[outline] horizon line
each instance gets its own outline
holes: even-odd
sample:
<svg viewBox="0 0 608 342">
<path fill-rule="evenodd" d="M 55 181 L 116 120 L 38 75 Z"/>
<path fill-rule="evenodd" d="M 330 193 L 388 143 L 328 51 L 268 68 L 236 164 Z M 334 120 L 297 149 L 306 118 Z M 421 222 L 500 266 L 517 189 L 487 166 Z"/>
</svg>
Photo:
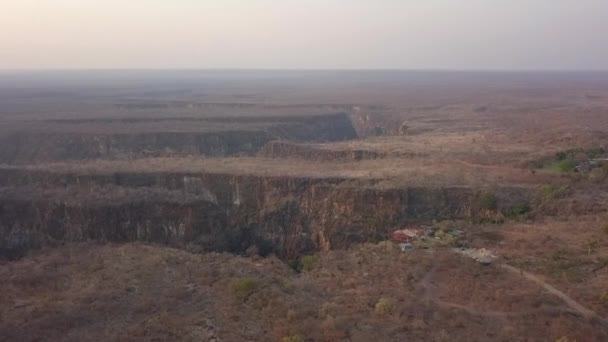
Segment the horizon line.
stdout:
<svg viewBox="0 0 608 342">
<path fill-rule="evenodd" d="M 608 69 L 579 69 L 567 68 L 569 69 L 547 68 L 497 69 L 484 68 L 480 69 L 458 68 L 237 68 L 209 68 L 187 67 L 179 68 L 175 67 L 157 68 L 124 67 L 112 68 L 98 67 L 86 68 L 67 68 L 0 68 L 0 73 L 21 72 L 102 72 L 123 71 L 150 72 L 154 71 L 161 72 L 177 72 L 181 71 L 186 72 L 190 71 L 221 72 L 477 72 L 481 73 L 485 72 L 490 73 L 543 73 L 560 72 L 567 73 L 574 72 L 581 73 L 594 72 L 603 73 L 608 72 Z"/>
</svg>

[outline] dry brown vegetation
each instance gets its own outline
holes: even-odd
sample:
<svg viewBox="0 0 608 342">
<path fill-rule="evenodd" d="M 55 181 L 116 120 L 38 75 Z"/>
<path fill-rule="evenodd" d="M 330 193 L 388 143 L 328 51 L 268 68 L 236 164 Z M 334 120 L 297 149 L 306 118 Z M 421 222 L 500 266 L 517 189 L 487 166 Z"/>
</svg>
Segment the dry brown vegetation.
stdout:
<svg viewBox="0 0 608 342">
<path fill-rule="evenodd" d="M 365 341 L 376 339 L 389 341 L 408 340 L 466 341 L 477 340 L 556 340 L 562 336 L 585 341 L 606 339 L 608 331 L 607 327 L 579 315 L 561 301 L 535 284 L 495 266 L 485 267 L 444 250 L 425 250 L 403 253 L 390 243 L 367 245 L 347 251 L 334 251 L 321 255 L 318 267 L 298 274 L 277 258 L 251 259 L 224 254 L 197 255 L 157 246 L 129 245 L 118 246 L 74 245 L 39 252 L 23 260 L 3 265 L 0 274 L 4 280 L 0 286 L 1 312 L 0 337 L 5 340 L 32 340 L 41 335 L 53 340 L 147 340 L 154 339 L 207 340 L 215 337 L 227 341 L 252 340 L 281 340 L 285 337 L 300 335 L 305 340 L 334 341 L 338 340 Z M 586 304 L 591 304 L 577 293 L 574 298 Z M 586 286 L 587 291 L 594 290 L 595 286 Z"/>
<path fill-rule="evenodd" d="M 160 233 L 181 226 L 182 216 L 192 219 L 192 210 L 215 210 L 204 231 L 229 235 L 228 225 L 254 242 L 257 228 L 289 252 L 308 243 L 318 250 L 313 256 L 298 255 L 292 267 L 258 242 L 233 248 L 246 256 L 202 252 L 208 237 L 172 245 L 188 247 L 188 251 L 155 244 L 137 242 L 111 244 L 51 238 L 18 260 L 0 260 L 0 341 L 162 340 L 219 341 L 608 341 L 608 168 L 602 167 L 588 173 L 549 167 L 561 150 L 608 148 L 608 75 L 567 72 L 563 74 L 324 72 L 278 73 L 279 77 L 209 78 L 133 81 L 117 79 L 101 85 L 89 80 L 54 80 L 52 92 L 47 84 L 24 80 L 19 90 L 0 79 L 0 175 L 0 210 L 1 243 L 17 241 L 23 224 L 18 215 L 37 215 L 31 230 L 42 236 L 51 202 L 57 217 L 72 217 L 72 221 L 51 220 L 57 232 L 68 225 L 78 232 L 80 218 L 92 230 L 106 207 L 147 202 L 142 218 L 130 213 L 131 206 L 119 207 L 125 218 L 117 232 L 128 235 L 153 213 L 173 213 L 158 229 Z M 451 242 L 428 242 L 407 253 L 385 240 L 392 229 L 414 223 L 434 224 L 438 227 L 461 229 L 464 233 L 458 243 L 492 250 L 499 258 L 486 267 L 451 251 Z M 350 248 L 331 251 L 337 240 Z M 188 210 L 188 203 L 205 204 Z M 83 214 L 88 205 L 99 209 Z M 213 187 L 220 177 L 225 185 Z M 456 194 L 442 189 L 461 189 Z M 78 215 L 59 215 L 72 210 Z"/>
<path fill-rule="evenodd" d="M 189 157 L 191 158 L 150 158 L 125 161 L 98 161 L 45 164 L 25 167 L 30 170 L 42 170 L 61 173 L 90 174 L 105 174 L 119 172 L 137 172 L 142 173 L 165 172 L 214 173 L 222 174 L 253 175 L 272 177 L 340 178 L 370 180 L 380 180 L 389 185 L 445 185 L 478 185 L 476 186 L 505 184 L 516 185 L 537 185 L 549 183 L 564 183 L 559 175 L 548 173 L 533 173 L 527 168 L 507 167 L 479 165 L 456 160 L 417 160 L 394 158 L 375 160 L 332 162 L 324 162 L 294 159 L 243 158 L 208 158 L 204 159 Z"/>
</svg>

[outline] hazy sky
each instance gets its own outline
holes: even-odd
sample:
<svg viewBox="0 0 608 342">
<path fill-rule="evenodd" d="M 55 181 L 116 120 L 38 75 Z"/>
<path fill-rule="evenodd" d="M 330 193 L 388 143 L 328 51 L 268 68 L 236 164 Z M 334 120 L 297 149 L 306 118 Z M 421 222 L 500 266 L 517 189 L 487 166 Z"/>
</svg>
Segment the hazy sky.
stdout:
<svg viewBox="0 0 608 342">
<path fill-rule="evenodd" d="M 608 69 L 608 0 L 0 0 L 0 69 L 31 68 L 343 68 L 454 69 Z"/>
</svg>

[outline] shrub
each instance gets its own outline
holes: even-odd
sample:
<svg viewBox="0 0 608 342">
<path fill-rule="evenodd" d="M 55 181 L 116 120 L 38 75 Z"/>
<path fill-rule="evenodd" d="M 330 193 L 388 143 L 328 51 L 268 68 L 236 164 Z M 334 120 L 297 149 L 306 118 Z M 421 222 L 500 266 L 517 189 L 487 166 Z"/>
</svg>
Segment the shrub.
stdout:
<svg viewBox="0 0 608 342">
<path fill-rule="evenodd" d="M 446 236 L 446 232 L 443 230 L 436 230 L 434 234 L 434 236 L 441 239 L 442 238 Z"/>
<path fill-rule="evenodd" d="M 600 158 L 606 155 L 606 151 L 601 147 L 584 149 L 582 148 L 575 148 L 557 152 L 553 159 L 532 161 L 532 165 L 558 172 L 570 172 L 574 171 L 578 161 Z"/>
<path fill-rule="evenodd" d="M 530 212 L 531 208 L 528 202 L 524 201 L 519 201 L 509 208 L 506 214 L 511 217 L 516 217 L 524 215 Z"/>
<path fill-rule="evenodd" d="M 560 151 L 555 154 L 555 159 L 559 161 L 570 159 L 576 159 L 577 156 L 584 158 L 588 158 L 593 159 L 603 156 L 607 152 L 601 147 L 596 147 L 587 149 L 579 148 L 569 149 L 564 151 Z"/>
<path fill-rule="evenodd" d="M 235 296 L 239 299 L 244 300 L 250 296 L 256 289 L 258 285 L 256 279 L 249 277 L 244 277 L 246 278 L 241 278 L 233 282 L 232 287 L 233 292 Z"/>
<path fill-rule="evenodd" d="M 564 197 L 567 193 L 568 192 L 568 188 L 567 186 L 563 186 L 553 185 L 548 184 L 541 187 L 542 199 L 546 201 L 547 200 L 551 200 L 560 198 Z"/>
<path fill-rule="evenodd" d="M 291 259 L 287 262 L 290 268 L 291 267 L 294 271 L 299 272 L 301 271 L 302 267 L 302 265 L 299 259 Z"/>
<path fill-rule="evenodd" d="M 310 255 L 308 255 L 303 257 L 302 258 L 300 262 L 301 262 L 303 269 L 308 270 L 312 269 L 319 261 L 318 257 Z"/>
<path fill-rule="evenodd" d="M 319 258 L 310 254 L 299 259 L 291 259 L 287 262 L 290 267 L 297 272 L 301 272 L 303 270 L 309 270 L 313 269 L 315 265 L 319 263 Z"/>
<path fill-rule="evenodd" d="M 300 335 L 290 335 L 292 336 L 287 336 L 282 338 L 282 342 L 302 342 L 306 341 L 303 339 L 305 338 Z"/>
<path fill-rule="evenodd" d="M 602 293 L 599 297 L 599 301 L 604 304 L 608 303 L 608 291 L 606 291 Z"/>
<path fill-rule="evenodd" d="M 592 148 L 585 151 L 588 157 L 592 159 L 598 158 L 604 155 L 605 155 L 606 151 L 601 147 L 594 147 L 596 148 Z"/>
<path fill-rule="evenodd" d="M 497 208 L 497 200 L 496 196 L 492 193 L 482 193 L 479 197 L 479 206 L 481 209 L 488 210 L 493 210 Z"/>
<path fill-rule="evenodd" d="M 574 171 L 577 164 L 575 160 L 570 158 L 566 158 L 568 159 L 559 160 L 548 165 L 547 164 L 547 168 L 556 172 L 559 172 L 566 173 Z"/>
<path fill-rule="evenodd" d="M 555 154 L 555 159 L 559 161 L 560 161 L 564 160 L 568 158 L 568 154 L 564 151 L 560 151 Z"/>
<path fill-rule="evenodd" d="M 597 240 L 587 240 L 586 244 L 587 250 L 589 255 L 595 252 L 598 248 L 600 244 L 601 243 Z"/>
<path fill-rule="evenodd" d="M 393 310 L 393 305 L 392 301 L 386 298 L 382 298 L 376 303 L 375 308 L 375 313 L 382 316 L 386 316 L 392 314 Z"/>
<path fill-rule="evenodd" d="M 442 220 L 442 221 L 435 223 L 434 226 L 435 229 L 440 231 L 447 232 L 451 228 L 455 226 L 455 222 L 451 220 Z"/>
<path fill-rule="evenodd" d="M 371 130 L 371 135 L 376 136 L 380 136 L 384 135 L 385 131 L 385 129 L 383 127 L 377 126 Z"/>
</svg>

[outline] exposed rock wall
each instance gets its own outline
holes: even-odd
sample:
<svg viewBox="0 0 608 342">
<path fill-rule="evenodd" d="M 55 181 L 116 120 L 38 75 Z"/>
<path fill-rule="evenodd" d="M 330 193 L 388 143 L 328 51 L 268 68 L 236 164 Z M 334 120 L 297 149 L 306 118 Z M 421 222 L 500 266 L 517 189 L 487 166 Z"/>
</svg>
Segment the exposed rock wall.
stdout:
<svg viewBox="0 0 608 342">
<path fill-rule="evenodd" d="M 4 136 L 0 142 L 0 158 L 1 162 L 22 163 L 46 161 L 125 158 L 148 156 L 181 155 L 225 156 L 252 155 L 273 138 L 267 131 L 225 131 L 223 132 L 142 132 L 130 134 L 95 133 L 31 132 L 19 132 Z"/>
<path fill-rule="evenodd" d="M 121 242 L 144 241 L 179 246 L 183 246 L 189 243 L 197 243 L 206 250 L 226 251 L 234 249 L 231 239 L 236 236 L 226 231 L 225 214 L 206 202 L 181 203 L 171 202 L 158 202 L 122 203 L 117 205 L 96 203 L 87 205 L 40 200 L 32 201 L 0 200 L 0 202 L 0 228 L 2 232 L 0 239 L 0 253 L 6 257 L 11 258 L 20 256 L 29 249 L 71 241 L 95 240 L 105 242 Z M 204 239 L 210 236 L 214 236 L 212 242 Z"/>
<path fill-rule="evenodd" d="M 92 123 L 100 126 L 100 133 L 88 130 L 83 132 L 65 123 L 48 122 L 49 130 L 42 127 L 26 128 L 0 134 L 0 163 L 23 163 L 68 160 L 99 159 L 123 159 L 137 157 L 186 155 L 197 155 L 218 157 L 229 156 L 253 156 L 269 142 L 278 139 L 287 139 L 298 142 L 314 142 L 337 141 L 352 139 L 357 137 L 348 115 L 343 113 L 319 116 L 287 118 L 281 120 L 262 118 L 253 121 L 245 119 L 225 122 L 231 128 L 209 128 L 201 131 L 191 130 L 174 130 L 152 131 L 138 130 L 136 123 L 132 131 L 115 132 L 107 128 L 103 129 L 103 122 Z M 212 122 L 216 126 L 224 123 Z M 171 126 L 170 122 L 162 124 Z"/>
<path fill-rule="evenodd" d="M 258 153 L 258 156 L 268 158 L 297 158 L 310 160 L 327 161 L 353 161 L 376 159 L 382 158 L 386 156 L 385 154 L 373 151 L 365 150 L 329 150 L 311 147 L 304 145 L 300 145 L 284 141 L 272 141 L 264 146 Z"/>
<path fill-rule="evenodd" d="M 246 176 L 221 174 L 165 173 L 74 175 L 35 171 L 1 170 L 0 177 L 13 190 L 0 192 L 0 253 L 9 256 L 22 249 L 67 240 L 91 239 L 117 242 L 138 240 L 210 250 L 241 252 L 255 244 L 263 254 L 274 252 L 285 258 L 311 251 L 344 248 L 354 243 L 383 240 L 396 225 L 414 221 L 448 218 L 468 218 L 474 216 L 479 209 L 475 207 L 478 190 L 464 187 L 444 188 L 420 188 L 416 187 L 381 189 L 369 184 L 343 179 L 322 179 Z M 512 189 L 508 191 L 525 195 L 526 189 Z M 125 199 L 133 191 L 139 192 L 131 197 L 139 200 Z M 27 188 L 32 193 L 18 194 Z"/>
</svg>

